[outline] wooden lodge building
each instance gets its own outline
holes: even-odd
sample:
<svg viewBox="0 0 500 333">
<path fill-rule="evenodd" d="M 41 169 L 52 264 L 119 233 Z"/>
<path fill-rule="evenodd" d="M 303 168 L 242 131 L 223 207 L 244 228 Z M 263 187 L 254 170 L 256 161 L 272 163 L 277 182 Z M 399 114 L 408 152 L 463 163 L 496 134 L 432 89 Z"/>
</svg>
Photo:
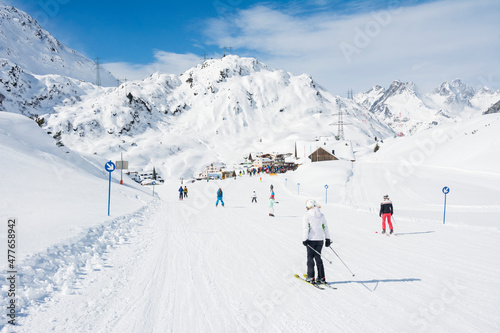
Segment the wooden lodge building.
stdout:
<svg viewBox="0 0 500 333">
<path fill-rule="evenodd" d="M 334 151 L 330 152 L 327 151 L 321 147 L 319 147 L 311 154 L 307 157 L 313 162 L 327 161 L 334 160 L 338 160 L 338 158 L 334 156 Z"/>
<path fill-rule="evenodd" d="M 337 160 L 346 160 L 354 162 L 355 160 L 354 154 L 351 141 L 345 140 L 338 140 L 334 137 L 319 137 L 314 141 L 299 141 L 295 142 L 295 148 L 294 157 L 299 163 L 328 161 Z"/>
</svg>

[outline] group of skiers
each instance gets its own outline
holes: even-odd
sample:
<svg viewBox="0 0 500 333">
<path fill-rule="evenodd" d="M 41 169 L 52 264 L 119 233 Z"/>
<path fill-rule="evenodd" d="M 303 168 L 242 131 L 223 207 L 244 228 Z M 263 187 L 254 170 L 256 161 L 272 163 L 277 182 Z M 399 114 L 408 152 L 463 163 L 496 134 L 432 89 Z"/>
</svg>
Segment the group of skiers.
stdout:
<svg viewBox="0 0 500 333">
<path fill-rule="evenodd" d="M 307 276 L 306 281 L 313 284 L 317 284 L 326 283 L 325 273 L 321 255 L 324 239 L 326 248 L 331 246 L 331 241 L 328 226 L 324 214 L 320 211 L 320 207 L 314 199 L 310 199 L 306 201 L 306 207 L 307 211 L 303 218 L 303 244 L 307 249 Z M 383 200 L 380 206 L 379 217 L 382 217 L 382 233 L 386 233 L 386 220 L 392 235 L 393 231 L 393 226 L 391 220 L 394 210 L 388 195 L 384 195 Z M 317 279 L 315 276 L 315 263 L 317 271 Z"/>
<path fill-rule="evenodd" d="M 269 216 L 274 217 L 274 204 L 277 203 L 278 203 L 275 198 L 274 188 L 272 184 L 270 186 L 270 191 L 271 193 L 269 199 Z M 255 191 L 254 190 L 251 197 L 252 201 L 250 202 L 254 203 L 257 203 L 257 195 Z"/>
<path fill-rule="evenodd" d="M 306 246 L 307 254 L 307 276 L 306 281 L 313 284 L 325 284 L 326 280 L 324 267 L 321 255 L 323 244 L 328 248 L 332 244 L 327 222 L 325 216 L 320 210 L 321 206 L 313 199 L 308 199 L 305 204 L 306 212 L 303 218 L 303 224 L 302 228 L 303 232 L 302 238 L 303 238 L 302 244 Z M 379 215 L 382 219 L 382 234 L 386 233 L 386 222 L 389 227 L 390 233 L 393 234 L 393 226 L 391 220 L 393 213 L 393 206 L 388 195 L 384 195 L 380 208 Z M 269 216 L 274 217 L 274 203 L 277 203 L 275 199 L 275 194 L 273 185 L 270 186 L 269 209 Z M 220 202 L 224 208 L 223 193 L 222 188 L 217 189 L 217 195 L 216 208 Z M 187 187 L 182 188 L 182 185 L 179 189 L 180 197 L 181 201 L 183 197 L 187 197 Z M 251 203 L 257 203 L 257 196 L 254 190 L 251 197 Z M 315 266 L 317 271 L 317 277 L 315 274 Z"/>
<path fill-rule="evenodd" d="M 186 186 L 184 186 L 184 189 L 181 185 L 179 189 L 178 188 L 179 196 L 179 200 L 183 200 L 183 198 L 187 198 L 188 196 L 188 190 Z"/>
</svg>

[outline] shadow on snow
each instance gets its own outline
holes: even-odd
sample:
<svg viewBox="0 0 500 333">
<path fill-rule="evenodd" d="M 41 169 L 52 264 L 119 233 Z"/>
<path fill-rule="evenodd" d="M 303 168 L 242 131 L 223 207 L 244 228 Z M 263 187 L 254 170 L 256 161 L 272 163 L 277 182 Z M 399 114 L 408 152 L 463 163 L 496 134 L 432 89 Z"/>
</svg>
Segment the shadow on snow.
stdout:
<svg viewBox="0 0 500 333">
<path fill-rule="evenodd" d="M 424 231 L 422 232 L 415 232 L 399 233 L 395 233 L 396 236 L 405 235 L 423 234 L 435 233 L 434 232 L 436 231 Z"/>
<path fill-rule="evenodd" d="M 381 283 L 403 282 L 416 282 L 421 281 L 421 279 L 413 278 L 407 278 L 403 279 L 383 279 L 385 280 L 376 279 L 364 281 L 345 281 L 331 282 L 327 283 L 330 285 L 347 284 L 354 283 L 361 284 L 371 292 L 374 292 L 377 288 L 380 282 Z M 374 288 L 372 289 L 366 285 L 368 284 L 375 284 Z"/>
</svg>

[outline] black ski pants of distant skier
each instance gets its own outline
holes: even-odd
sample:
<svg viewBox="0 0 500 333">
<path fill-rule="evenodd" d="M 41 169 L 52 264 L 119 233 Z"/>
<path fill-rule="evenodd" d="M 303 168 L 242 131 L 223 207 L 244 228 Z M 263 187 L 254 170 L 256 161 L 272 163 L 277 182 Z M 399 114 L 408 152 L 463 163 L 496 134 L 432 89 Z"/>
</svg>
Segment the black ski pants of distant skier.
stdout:
<svg viewBox="0 0 500 333">
<path fill-rule="evenodd" d="M 307 273 L 308 277 L 315 277 L 314 263 L 315 261 L 318 272 L 317 280 L 322 280 L 325 276 L 324 267 L 323 262 L 321 256 L 317 252 L 322 253 L 321 252 L 323 245 L 323 241 L 315 241 L 309 240 L 307 248 Z M 313 249 L 317 251 L 318 252 L 313 251 Z"/>
</svg>

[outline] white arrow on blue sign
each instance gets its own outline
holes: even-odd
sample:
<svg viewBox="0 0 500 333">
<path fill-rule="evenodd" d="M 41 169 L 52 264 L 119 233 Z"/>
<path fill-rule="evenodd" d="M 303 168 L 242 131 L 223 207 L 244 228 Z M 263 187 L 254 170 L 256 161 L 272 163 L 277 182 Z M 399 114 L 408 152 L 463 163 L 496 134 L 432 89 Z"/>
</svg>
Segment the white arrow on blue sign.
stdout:
<svg viewBox="0 0 500 333">
<path fill-rule="evenodd" d="M 444 204 L 444 209 L 443 220 L 443 224 L 445 224 L 446 210 L 446 199 L 447 195 L 450 191 L 450 188 L 446 186 L 444 187 L 443 187 L 442 191 L 445 195 Z"/>
<path fill-rule="evenodd" d="M 105 170 L 109 172 L 113 172 L 116 168 L 116 165 L 111 161 L 110 161 L 105 164 Z"/>
<path fill-rule="evenodd" d="M 111 161 L 110 161 L 105 164 L 105 170 L 109 172 L 109 180 L 108 199 L 108 217 L 110 214 L 110 206 L 111 182 L 111 173 L 116 169 L 116 165 Z"/>
</svg>

